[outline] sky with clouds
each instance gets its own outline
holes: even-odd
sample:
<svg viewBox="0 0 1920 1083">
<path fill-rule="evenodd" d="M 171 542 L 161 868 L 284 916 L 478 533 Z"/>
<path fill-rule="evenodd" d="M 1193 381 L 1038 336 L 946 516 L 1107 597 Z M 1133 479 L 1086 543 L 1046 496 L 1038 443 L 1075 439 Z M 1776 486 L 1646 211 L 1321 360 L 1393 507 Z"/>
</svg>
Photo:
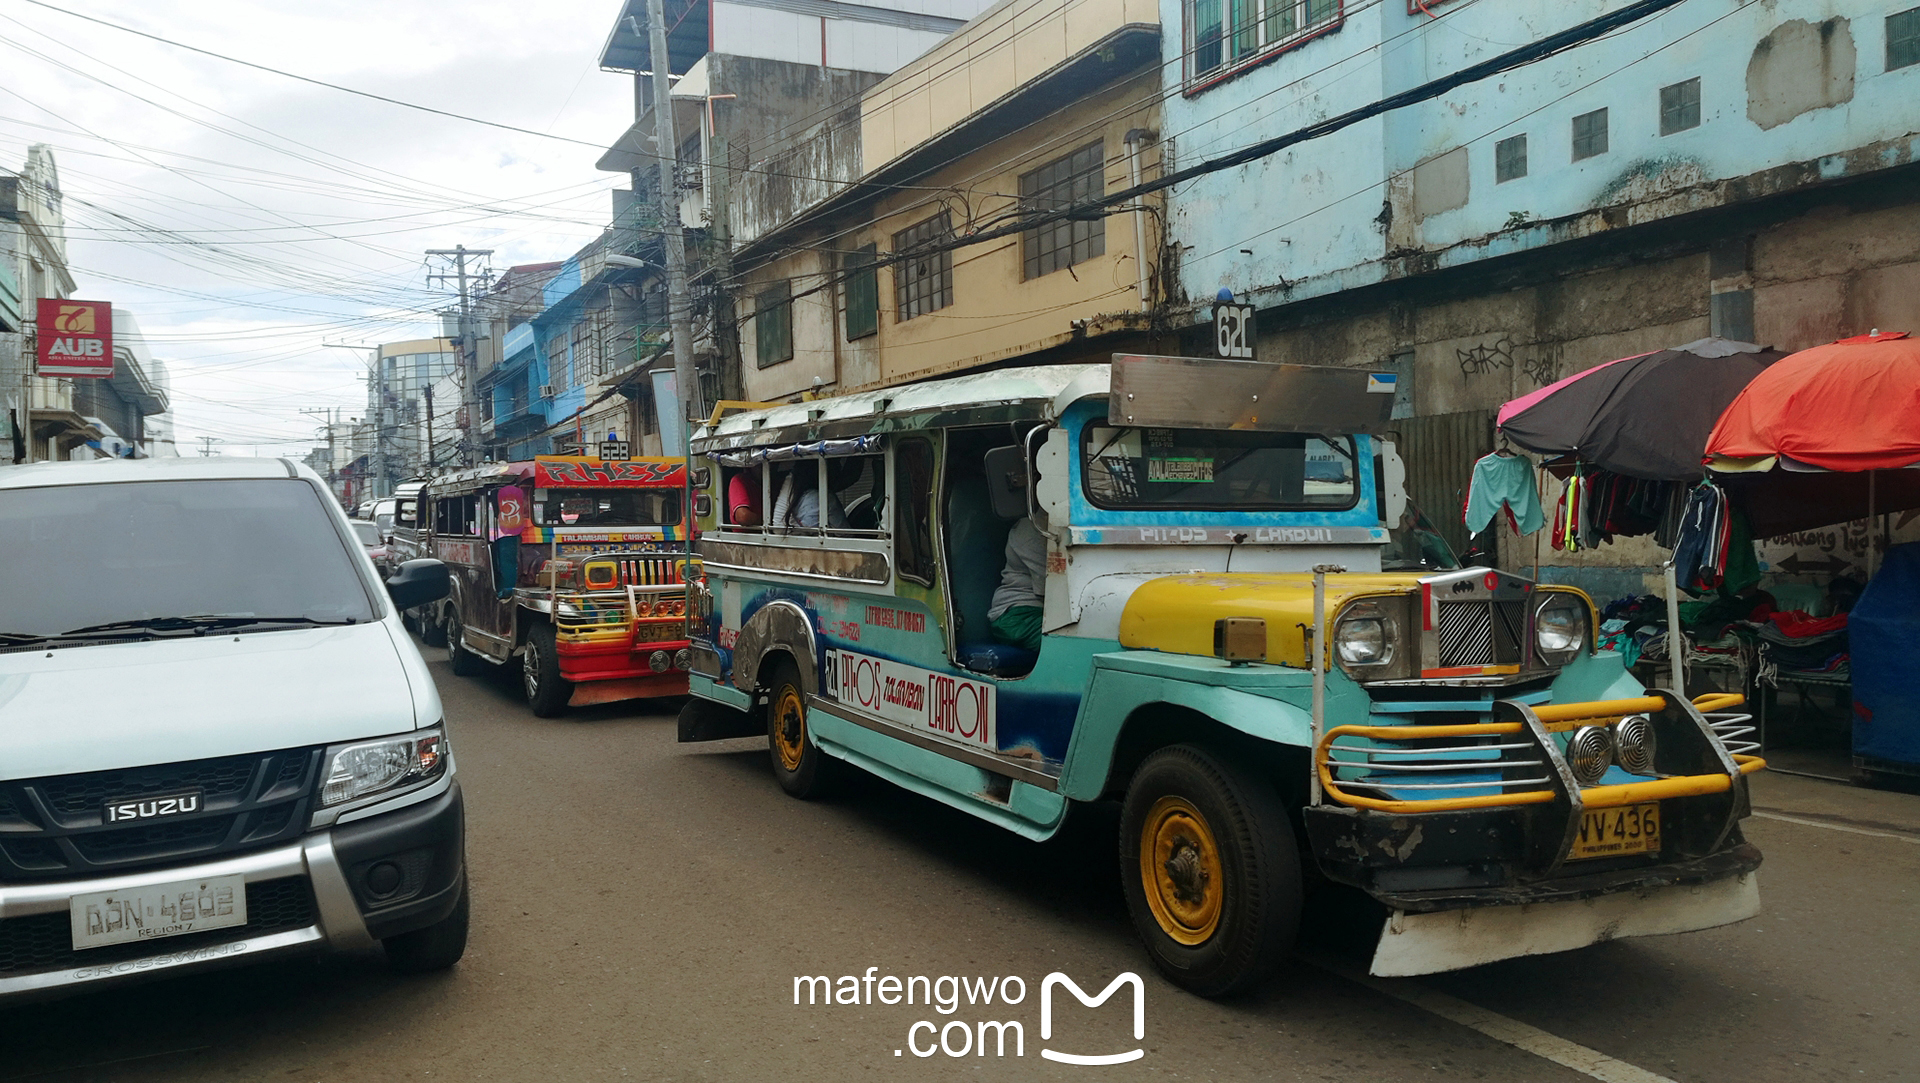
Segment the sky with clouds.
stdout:
<svg viewBox="0 0 1920 1083">
<path fill-rule="evenodd" d="M 18 171 L 31 143 L 51 144 L 60 171 L 76 297 L 109 301 L 137 316 L 150 352 L 170 366 L 174 418 L 183 454 L 210 436 L 228 453 L 298 453 L 323 442 L 305 408 L 341 407 L 344 417 L 363 412 L 366 352 L 329 348 L 321 343 L 370 344 L 434 336 L 452 290 L 429 284 L 426 248 L 493 248 L 493 268 L 564 258 L 601 232 L 625 175 L 596 171 L 594 161 L 632 119 L 632 76 L 600 71 L 596 61 L 622 0 L 432 3 L 421 0 L 334 0 L 325 4 L 103 0 L 0 0 L 0 167 Z M 583 142 L 524 135 L 369 100 L 219 60 L 78 19 L 58 8 L 341 86 Z"/>
</svg>

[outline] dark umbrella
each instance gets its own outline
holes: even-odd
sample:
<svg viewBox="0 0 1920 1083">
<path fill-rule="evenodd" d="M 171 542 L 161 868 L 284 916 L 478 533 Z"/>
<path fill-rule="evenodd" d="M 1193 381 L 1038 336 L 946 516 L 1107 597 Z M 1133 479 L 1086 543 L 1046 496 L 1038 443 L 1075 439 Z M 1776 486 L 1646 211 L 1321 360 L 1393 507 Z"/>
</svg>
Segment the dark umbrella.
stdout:
<svg viewBox="0 0 1920 1083">
<path fill-rule="evenodd" d="M 1698 481 L 1703 475 L 1702 459 L 1709 434 L 1722 413 L 1744 387 L 1783 353 L 1746 343 L 1710 337 L 1676 348 L 1611 361 L 1576 374 L 1505 404 L 1498 413 L 1499 431 L 1515 443 L 1540 454 L 1572 455 L 1583 461 L 1621 475 L 1661 481 Z"/>
</svg>

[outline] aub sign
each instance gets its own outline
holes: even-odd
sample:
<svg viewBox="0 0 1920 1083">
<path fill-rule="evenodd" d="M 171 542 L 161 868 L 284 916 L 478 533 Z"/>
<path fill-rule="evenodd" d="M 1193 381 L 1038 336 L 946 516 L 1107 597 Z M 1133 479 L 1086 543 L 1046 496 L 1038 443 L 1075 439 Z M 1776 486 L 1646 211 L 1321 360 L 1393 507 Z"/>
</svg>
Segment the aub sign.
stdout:
<svg viewBox="0 0 1920 1083">
<path fill-rule="evenodd" d="M 111 304 L 106 302 L 43 298 L 38 300 L 37 319 L 37 371 L 40 375 L 94 378 L 111 377 L 114 371 Z"/>
</svg>

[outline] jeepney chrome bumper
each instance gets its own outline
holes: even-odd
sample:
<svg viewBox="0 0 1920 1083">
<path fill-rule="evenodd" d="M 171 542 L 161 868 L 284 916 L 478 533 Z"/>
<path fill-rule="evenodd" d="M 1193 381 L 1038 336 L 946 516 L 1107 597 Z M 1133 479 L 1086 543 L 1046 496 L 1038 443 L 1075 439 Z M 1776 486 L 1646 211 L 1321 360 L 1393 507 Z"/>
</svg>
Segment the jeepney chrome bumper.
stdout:
<svg viewBox="0 0 1920 1083">
<path fill-rule="evenodd" d="M 1443 972 L 1512 958 L 1571 950 L 1614 939 L 1695 931 L 1731 924 L 1758 915 L 1760 905 L 1756 872 L 1748 872 L 1704 884 L 1677 884 L 1579 899 L 1420 913 L 1395 910 L 1387 917 L 1369 972 L 1377 977 L 1404 977 Z"/>
</svg>

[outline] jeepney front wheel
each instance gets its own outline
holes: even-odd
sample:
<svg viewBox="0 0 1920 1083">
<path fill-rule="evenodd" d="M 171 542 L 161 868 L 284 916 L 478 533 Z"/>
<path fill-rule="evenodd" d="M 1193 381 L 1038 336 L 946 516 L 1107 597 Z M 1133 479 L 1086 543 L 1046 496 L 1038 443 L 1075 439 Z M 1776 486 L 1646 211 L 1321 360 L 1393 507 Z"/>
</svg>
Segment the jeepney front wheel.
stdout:
<svg viewBox="0 0 1920 1083">
<path fill-rule="evenodd" d="M 805 694 L 798 669 L 791 661 L 781 660 L 774 665 L 767 683 L 768 697 L 766 712 L 771 765 L 777 781 L 789 795 L 805 800 L 820 797 L 831 791 L 837 781 L 839 765 L 817 747 L 808 730 Z"/>
<path fill-rule="evenodd" d="M 483 670 L 482 658 L 464 645 L 462 633 L 463 625 L 461 613 L 450 605 L 446 610 L 445 634 L 449 666 L 454 675 L 464 677 L 478 676 Z"/>
<path fill-rule="evenodd" d="M 1154 752 L 1137 770 L 1124 800 L 1120 841 L 1122 877 L 1130 915 L 1156 966 L 1174 983 L 1200 996 L 1219 997 L 1248 989 L 1272 973 L 1290 951 L 1298 925 L 1301 902 L 1301 872 L 1294 834 L 1275 787 L 1209 749 L 1181 744 Z"/>
<path fill-rule="evenodd" d="M 555 717 L 565 712 L 572 694 L 573 683 L 562 678 L 556 648 L 556 632 L 550 624 L 534 624 L 529 630 L 522 654 L 523 687 L 532 713 L 541 718 Z"/>
</svg>

